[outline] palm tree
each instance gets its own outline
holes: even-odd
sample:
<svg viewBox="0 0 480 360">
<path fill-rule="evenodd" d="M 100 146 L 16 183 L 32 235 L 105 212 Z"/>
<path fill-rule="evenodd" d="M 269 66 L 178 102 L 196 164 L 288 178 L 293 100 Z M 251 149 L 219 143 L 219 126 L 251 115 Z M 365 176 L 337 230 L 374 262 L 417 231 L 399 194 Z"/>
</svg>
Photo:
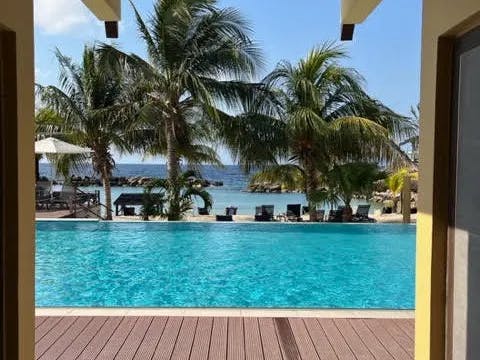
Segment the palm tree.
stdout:
<svg viewBox="0 0 480 360">
<path fill-rule="evenodd" d="M 353 162 L 340 165 L 334 165 L 332 169 L 322 176 L 323 183 L 327 188 L 326 193 L 334 193 L 338 198 L 342 200 L 345 205 L 344 216 L 345 221 L 351 221 L 353 211 L 351 207 L 351 202 L 355 196 L 361 196 L 370 198 L 374 190 L 375 182 L 385 178 L 385 173 L 379 170 L 377 164 L 358 162 Z"/>
<path fill-rule="evenodd" d="M 300 60 L 298 64 L 287 62 L 280 63 L 274 71 L 266 77 L 265 82 L 269 88 L 276 88 L 283 110 L 280 119 L 284 126 L 274 125 L 285 133 L 287 150 L 282 158 L 277 158 L 277 163 L 265 166 L 256 179 L 276 181 L 280 173 L 283 178 L 287 177 L 286 172 L 292 172 L 291 178 L 300 178 L 310 209 L 315 209 L 318 201 L 323 195 L 318 193 L 320 185 L 320 174 L 326 174 L 334 165 L 355 161 L 366 160 L 370 162 L 406 159 L 393 140 L 395 136 L 399 136 L 409 130 L 408 119 L 399 116 L 379 102 L 369 97 L 362 89 L 360 76 L 354 71 L 339 65 L 338 61 L 345 57 L 346 53 L 342 48 L 328 44 L 312 50 L 305 59 Z M 316 221 L 316 211 L 310 211 L 310 221 Z"/>
<path fill-rule="evenodd" d="M 151 194 L 153 189 L 158 189 L 163 198 L 161 215 L 169 220 L 173 221 L 180 220 L 183 215 L 194 208 L 194 198 L 197 197 L 203 200 L 204 204 L 204 208 L 211 209 L 213 204 L 211 196 L 207 191 L 203 189 L 199 183 L 195 180 L 198 174 L 193 169 L 179 174 L 173 183 L 170 179 L 158 179 L 150 182 L 146 188 L 146 193 Z"/>
<path fill-rule="evenodd" d="M 57 50 L 56 55 L 60 68 L 59 87 L 37 85 L 37 91 L 43 105 L 57 114 L 54 125 L 57 131 L 68 135 L 71 140 L 78 144 L 92 149 L 92 160 L 94 169 L 101 177 L 105 193 L 106 219 L 112 220 L 112 206 L 110 180 L 115 164 L 111 151 L 113 146 L 122 151 L 132 151 L 126 135 L 132 127 L 132 119 L 116 108 L 127 101 L 125 89 L 126 85 L 122 73 L 103 58 L 101 53 L 97 52 L 95 46 L 86 46 L 83 53 L 82 63 L 77 65 Z M 47 122 L 42 126 L 49 126 Z M 59 124 L 58 119 L 63 119 Z"/>
<path fill-rule="evenodd" d="M 138 92 L 141 98 L 138 116 L 151 135 L 142 137 L 151 139 L 145 142 L 144 150 L 152 154 L 166 156 L 168 179 L 171 183 L 176 183 L 180 175 L 182 161 L 186 160 L 203 163 L 217 161 L 216 152 L 208 145 L 219 139 L 219 129 L 221 124 L 234 118 L 226 110 L 239 110 L 240 100 L 246 98 L 252 91 L 255 86 L 248 83 L 254 76 L 262 62 L 259 50 L 250 37 L 249 25 L 235 8 L 218 8 L 218 0 L 156 0 L 153 13 L 148 22 L 144 21 L 133 4 L 140 34 L 146 45 L 149 60 L 145 60 L 135 55 L 128 55 L 111 46 L 105 45 L 102 50 L 114 62 L 124 65 L 136 79 L 135 83 L 146 91 Z M 181 206 L 174 203 L 180 198 L 178 193 L 171 196 L 171 219 L 177 219 L 181 214 L 174 214 Z"/>
</svg>

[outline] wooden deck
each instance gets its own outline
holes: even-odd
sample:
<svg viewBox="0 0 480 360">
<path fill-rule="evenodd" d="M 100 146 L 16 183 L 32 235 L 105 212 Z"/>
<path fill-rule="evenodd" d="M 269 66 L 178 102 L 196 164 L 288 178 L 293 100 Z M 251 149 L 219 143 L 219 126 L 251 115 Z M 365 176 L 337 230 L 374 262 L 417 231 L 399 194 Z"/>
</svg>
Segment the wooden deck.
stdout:
<svg viewBox="0 0 480 360">
<path fill-rule="evenodd" d="M 289 318 L 249 318 L 233 317 L 229 318 L 187 317 L 36 317 L 36 360 L 75 360 L 111 359 L 128 360 L 177 359 L 206 360 L 211 359 L 278 360 L 396 360 L 413 359 L 414 347 L 414 321 L 409 319 L 343 319 Z"/>
</svg>

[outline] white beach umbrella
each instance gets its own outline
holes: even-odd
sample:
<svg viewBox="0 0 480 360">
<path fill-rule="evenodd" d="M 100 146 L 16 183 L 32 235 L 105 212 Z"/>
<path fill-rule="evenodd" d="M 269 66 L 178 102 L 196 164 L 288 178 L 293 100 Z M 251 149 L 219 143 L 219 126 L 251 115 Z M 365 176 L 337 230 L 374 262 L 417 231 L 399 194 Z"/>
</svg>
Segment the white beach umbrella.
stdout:
<svg viewBox="0 0 480 360">
<path fill-rule="evenodd" d="M 87 154 L 92 153 L 92 150 L 88 148 L 79 146 L 62 141 L 52 137 L 44 139 L 35 142 L 35 153 L 38 154 Z"/>
</svg>

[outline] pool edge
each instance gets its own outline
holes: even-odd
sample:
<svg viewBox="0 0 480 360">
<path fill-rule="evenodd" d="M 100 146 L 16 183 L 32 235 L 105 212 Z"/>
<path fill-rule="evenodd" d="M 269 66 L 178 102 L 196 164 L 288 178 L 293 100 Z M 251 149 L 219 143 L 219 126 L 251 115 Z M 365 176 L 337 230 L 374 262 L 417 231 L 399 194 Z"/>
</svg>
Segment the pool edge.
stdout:
<svg viewBox="0 0 480 360">
<path fill-rule="evenodd" d="M 361 309 L 272 309 L 250 308 L 55 308 L 37 307 L 35 310 L 35 316 L 181 316 L 204 317 L 291 317 L 314 318 L 378 318 L 401 319 L 411 319 L 415 317 L 415 310 L 383 310 Z"/>
</svg>

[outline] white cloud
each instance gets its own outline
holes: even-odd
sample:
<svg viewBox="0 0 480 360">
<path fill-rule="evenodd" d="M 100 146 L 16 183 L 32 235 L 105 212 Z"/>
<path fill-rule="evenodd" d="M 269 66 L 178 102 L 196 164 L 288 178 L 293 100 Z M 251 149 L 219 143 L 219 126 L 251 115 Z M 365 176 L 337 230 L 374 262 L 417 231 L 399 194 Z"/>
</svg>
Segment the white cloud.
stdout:
<svg viewBox="0 0 480 360">
<path fill-rule="evenodd" d="M 80 0 L 34 0 L 35 18 L 35 25 L 48 34 L 56 34 L 67 33 L 74 30 L 79 30 L 78 27 L 90 24 L 94 21 L 94 18 Z"/>
</svg>

